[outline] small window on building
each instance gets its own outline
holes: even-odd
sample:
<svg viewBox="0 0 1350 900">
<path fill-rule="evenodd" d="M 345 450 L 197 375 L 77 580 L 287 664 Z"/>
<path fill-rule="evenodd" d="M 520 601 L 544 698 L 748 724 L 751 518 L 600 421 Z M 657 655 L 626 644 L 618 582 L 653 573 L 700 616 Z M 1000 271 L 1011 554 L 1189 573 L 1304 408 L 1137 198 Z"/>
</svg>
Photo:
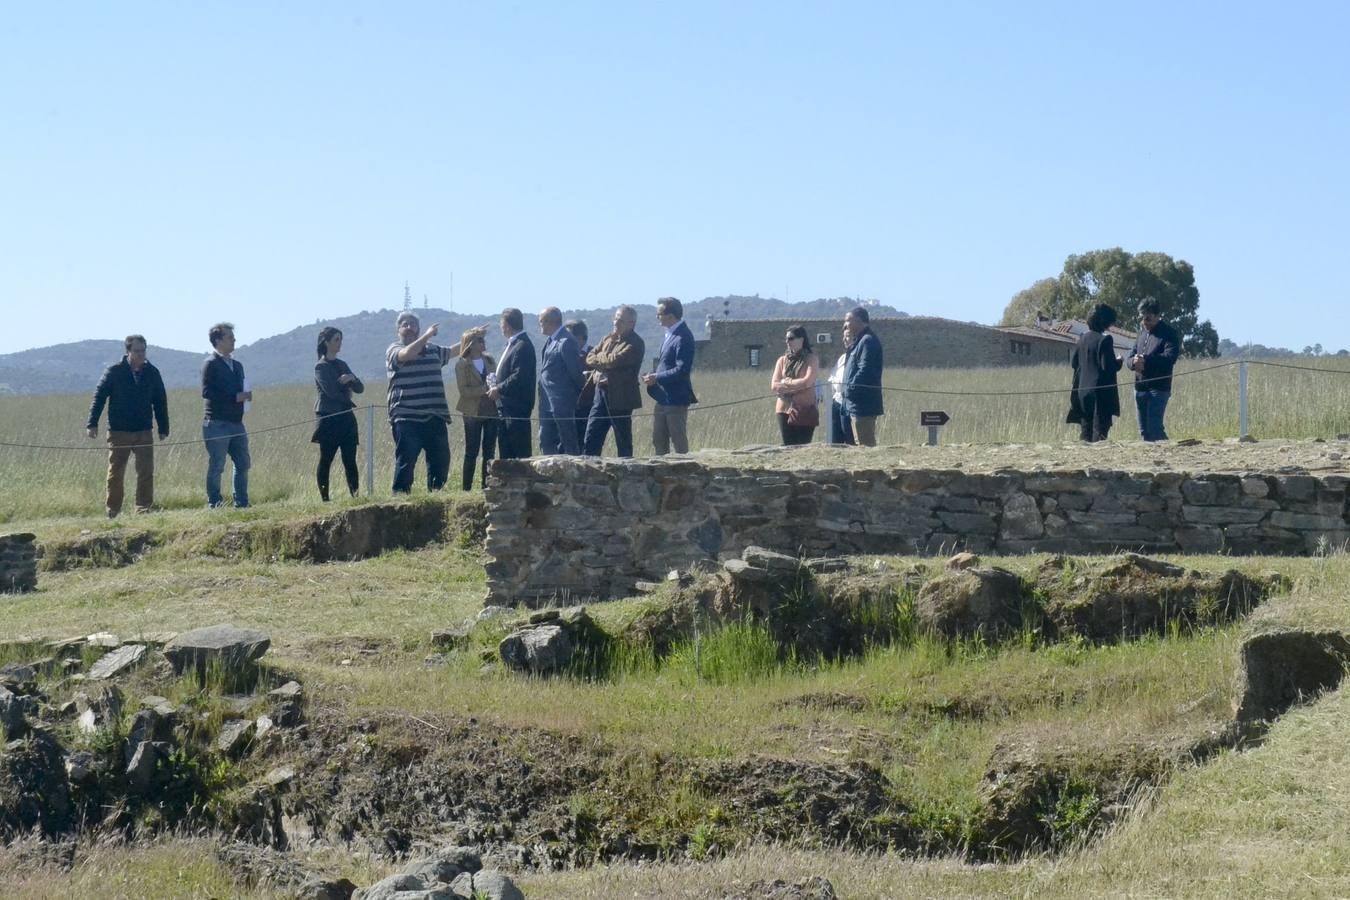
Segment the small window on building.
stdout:
<svg viewBox="0 0 1350 900">
<path fill-rule="evenodd" d="M 760 352 L 762 348 L 759 346 L 747 346 L 748 356 L 748 365 L 753 368 L 760 367 Z"/>
<path fill-rule="evenodd" d="M 1010 352 L 1015 355 L 1031 355 L 1032 346 L 1030 342 L 1015 340 L 1010 340 Z"/>
</svg>

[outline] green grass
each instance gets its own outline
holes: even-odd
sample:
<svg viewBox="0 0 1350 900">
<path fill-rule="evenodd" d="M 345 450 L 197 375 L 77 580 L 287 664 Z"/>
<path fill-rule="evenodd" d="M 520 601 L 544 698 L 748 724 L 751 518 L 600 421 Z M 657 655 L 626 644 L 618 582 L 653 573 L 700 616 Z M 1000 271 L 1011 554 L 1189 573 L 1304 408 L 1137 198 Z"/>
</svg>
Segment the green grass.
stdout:
<svg viewBox="0 0 1350 900">
<path fill-rule="evenodd" d="M 374 711 L 477 719 L 486 726 L 537 728 L 599 739 L 641 770 L 645 760 L 731 760 L 759 754 L 835 764 L 856 761 L 875 765 L 888 777 L 897 799 L 931 829 L 960 836 L 977 804 L 977 789 L 996 743 L 1013 738 L 1079 748 L 1086 754 L 1143 736 L 1185 735 L 1228 717 L 1240 625 L 1098 648 L 1082 642 L 1042 646 L 1029 639 L 1002 645 L 939 642 L 914 634 L 853 659 L 828 662 L 783 657 L 762 629 L 749 623 L 705 631 L 664 660 L 629 650 L 578 671 L 577 677 L 540 680 L 480 669 L 479 649 L 500 639 L 501 624 L 477 630 L 478 645 L 427 668 L 431 630 L 459 624 L 480 609 L 484 588 L 480 555 L 447 545 L 328 565 L 203 557 L 193 552 L 195 535 L 236 520 L 283 519 L 305 506 L 298 500 L 241 512 L 169 511 L 148 518 L 181 537 L 128 568 L 43 573 L 40 591 L 0 602 L 0 634 L 63 637 L 107 630 L 126 636 L 224 622 L 263 628 L 274 638 L 266 663 L 299 674 L 311 702 L 341 706 L 355 716 Z M 534 884 L 538 896 L 661 895 L 731 873 L 828 874 L 844 896 L 1005 892 L 1028 894 L 1108 893 L 1117 881 L 1142 894 L 1218 893 L 1229 877 L 1215 827 L 1230 828 L 1272 859 L 1242 864 L 1272 888 L 1291 875 L 1287 855 L 1314 873 L 1313 887 L 1346 887 L 1336 867 L 1350 855 L 1350 840 L 1327 809 L 1306 813 L 1331 833 L 1316 834 L 1301 820 L 1307 793 L 1344 806 L 1350 780 L 1330 795 L 1290 758 L 1263 769 L 1251 762 L 1276 753 L 1289 728 L 1282 721 L 1263 750 L 1223 757 L 1166 787 L 1153 814 L 1128 824 L 1100 847 L 1060 859 L 976 871 L 948 863 L 752 849 L 694 871 L 659 866 L 558 875 Z M 99 884 L 110 886 L 100 896 L 237 896 L 216 864 L 168 841 L 139 849 L 99 848 L 94 857 L 68 876 L 41 869 L 12 888 L 17 896 L 92 896 Z M 1294 579 L 1294 595 L 1257 614 L 1268 622 L 1309 621 L 1345 626 L 1350 555 L 1315 559 L 1183 558 L 1197 568 L 1277 569 Z M 648 797 L 629 814 L 663 840 L 679 839 L 693 856 L 714 860 L 736 841 L 737 829 L 711 797 L 677 794 Z M 1328 770 L 1350 760 L 1350 749 L 1334 718 L 1308 720 L 1304 710 L 1291 718 L 1340 744 L 1293 754 L 1304 766 Z M 592 606 L 596 620 L 613 635 L 649 601 L 629 600 Z M 1081 791 L 1050 811 L 1067 835 L 1101 799 Z M 1025 575 L 1035 570 L 1039 556 L 987 560 Z M 172 701 L 191 708 L 199 688 L 185 681 L 172 687 Z M 1288 852 L 1292 834 L 1315 849 Z M 363 863 L 364 884 L 384 869 Z M 579 794 L 573 801 L 582 812 L 595 800 Z M 1234 808 L 1211 810 L 1195 797 Z M 1243 804 L 1266 805 L 1248 817 Z M 183 879 L 173 894 L 169 872 Z"/>
<path fill-rule="evenodd" d="M 1076 439 L 1074 428 L 1062 424 L 1067 404 L 1065 393 L 996 397 L 1004 391 L 1064 391 L 1070 378 L 1066 367 L 1041 366 L 1012 369 L 890 369 L 884 385 L 900 390 L 886 394 L 887 413 L 878 426 L 878 441 L 883 444 L 919 444 L 927 434 L 916 425 L 920 409 L 944 409 L 953 417 L 942 433 L 943 443 L 1061 443 Z M 0 523 L 57 515 L 93 515 L 102 511 L 106 452 L 82 435 L 89 400 L 87 396 L 0 397 L 0 442 L 85 449 L 29 450 L 0 446 L 0 468 L 6 489 L 0 493 Z M 309 440 L 312 432 L 312 387 L 293 385 L 261 389 L 247 420 L 253 464 L 249 490 L 254 503 L 282 503 L 298 509 L 319 508 L 314 478 L 317 449 Z M 1249 378 L 1251 432 L 1261 438 L 1331 437 L 1350 430 L 1350 411 L 1340 400 L 1340 384 L 1350 385 L 1350 360 L 1326 359 L 1315 364 L 1339 374 L 1324 374 L 1252 365 Z M 688 422 L 692 449 L 779 443 L 778 431 L 767 389 L 768 372 L 742 371 L 696 372 L 695 383 L 704 405 L 694 407 Z M 1201 371 L 1215 361 L 1182 362 L 1168 413 L 1168 430 L 1173 439 L 1234 437 L 1238 428 L 1236 368 Z M 170 510 L 204 505 L 205 452 L 200 444 L 201 399 L 195 390 L 181 390 L 170 393 L 173 443 L 156 449 L 156 500 Z M 392 473 L 392 442 L 383 410 L 375 410 L 373 495 L 388 496 Z M 450 427 L 453 459 L 450 483 L 457 489 L 463 441 L 459 419 Z M 1121 390 L 1126 414 L 1118 421 L 1116 438 L 1129 440 L 1136 434 L 1127 386 Z M 635 421 L 635 453 L 651 454 L 649 418 Z M 365 481 L 366 416 L 360 409 L 362 477 Z M 946 396 L 928 391 L 955 391 L 976 396 Z M 750 403 L 712 408 L 733 399 Z M 369 399 L 380 402 L 378 390 Z"/>
</svg>

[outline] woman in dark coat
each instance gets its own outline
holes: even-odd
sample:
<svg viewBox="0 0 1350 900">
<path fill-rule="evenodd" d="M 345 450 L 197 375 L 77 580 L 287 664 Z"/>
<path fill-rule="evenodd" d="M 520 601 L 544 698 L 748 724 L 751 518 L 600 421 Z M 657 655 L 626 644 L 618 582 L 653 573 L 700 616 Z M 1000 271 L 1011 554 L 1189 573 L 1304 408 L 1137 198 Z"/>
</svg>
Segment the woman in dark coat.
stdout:
<svg viewBox="0 0 1350 900">
<path fill-rule="evenodd" d="M 318 421 L 311 441 L 320 445 L 320 453 L 317 471 L 318 488 L 323 501 L 329 501 L 329 477 L 334 457 L 340 450 L 348 488 L 352 497 L 358 493 L 359 479 L 356 457 L 358 431 L 352 394 L 364 391 L 363 383 L 337 355 L 341 348 L 343 336 L 341 331 L 333 327 L 324 327 L 319 334 L 317 345 L 318 362 L 315 368 L 315 381 L 318 395 L 315 410 Z"/>
<path fill-rule="evenodd" d="M 1112 337 L 1104 332 L 1117 320 L 1115 309 L 1105 304 L 1098 304 L 1087 320 L 1088 331 L 1081 335 L 1071 357 L 1073 370 L 1070 412 L 1066 421 L 1079 424 L 1081 440 L 1091 442 L 1106 440 L 1114 417 L 1121 415 L 1116 375 L 1122 365 L 1121 360 L 1116 356 Z"/>
</svg>

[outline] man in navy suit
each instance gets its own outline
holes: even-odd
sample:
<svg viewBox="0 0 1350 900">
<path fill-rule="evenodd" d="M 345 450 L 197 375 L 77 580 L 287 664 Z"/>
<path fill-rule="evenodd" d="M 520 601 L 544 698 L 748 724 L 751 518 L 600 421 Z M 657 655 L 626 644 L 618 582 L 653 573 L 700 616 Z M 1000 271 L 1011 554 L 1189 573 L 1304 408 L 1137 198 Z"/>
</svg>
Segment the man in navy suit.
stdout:
<svg viewBox="0 0 1350 900">
<path fill-rule="evenodd" d="M 496 403 L 502 420 L 498 430 L 500 459 L 525 458 L 531 456 L 530 420 L 535 401 L 536 359 L 533 345 L 524 331 L 523 315 L 519 309 L 506 308 L 501 315 L 501 332 L 508 340 L 492 380 L 487 396 Z"/>
<path fill-rule="evenodd" d="M 876 419 L 884 413 L 881 386 L 883 363 L 882 348 L 879 340 L 870 328 L 868 311 L 860 305 L 845 316 L 844 331 L 852 341 L 847 358 L 842 388 L 846 409 L 857 443 L 863 446 L 876 446 Z"/>
<path fill-rule="evenodd" d="M 585 383 L 579 348 L 570 331 L 564 327 L 561 311 L 556 307 L 547 307 L 539 313 L 539 329 L 545 340 L 542 350 L 538 384 L 540 422 L 539 429 L 540 454 L 545 455 L 565 454 L 580 455 L 576 424 L 578 398 Z"/>
<path fill-rule="evenodd" d="M 692 389 L 691 376 L 695 354 L 695 341 L 692 332 L 682 318 L 683 312 L 681 302 L 672 296 L 658 299 L 657 306 L 658 321 L 666 329 L 656 370 L 641 377 L 649 393 L 657 403 L 653 421 L 653 444 L 656 455 L 665 455 L 673 445 L 676 453 L 688 453 L 687 422 L 688 407 L 698 401 Z"/>
</svg>

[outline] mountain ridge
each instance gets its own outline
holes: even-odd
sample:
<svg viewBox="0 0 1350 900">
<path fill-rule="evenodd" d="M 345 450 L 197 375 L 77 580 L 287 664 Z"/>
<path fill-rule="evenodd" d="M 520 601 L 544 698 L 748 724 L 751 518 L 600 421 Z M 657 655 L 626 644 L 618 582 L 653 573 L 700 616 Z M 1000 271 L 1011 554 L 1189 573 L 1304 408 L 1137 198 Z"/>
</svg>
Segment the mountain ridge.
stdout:
<svg viewBox="0 0 1350 900">
<path fill-rule="evenodd" d="M 364 381 L 383 383 L 385 350 L 394 340 L 394 322 L 400 309 L 379 309 L 307 324 L 239 346 L 235 353 L 254 387 L 308 382 L 312 377 L 319 328 L 332 325 L 344 333 L 343 358 Z M 123 341 L 93 339 L 54 345 L 0 355 L 0 393 L 31 395 L 90 392 L 106 367 L 122 359 Z M 842 317 L 860 301 L 846 297 L 790 302 L 756 296 L 727 295 L 684 303 L 685 318 L 698 337 L 706 336 L 706 320 L 727 316 L 743 319 Z M 483 325 L 488 325 L 488 352 L 497 358 L 504 341 L 497 327 L 498 314 L 458 313 L 434 307 L 412 308 L 425 326 L 436 322 L 441 326 L 435 342 L 448 346 L 457 345 L 464 330 Z M 207 350 L 192 352 L 149 344 L 148 359 L 156 365 L 169 389 L 197 386 Z M 592 344 L 610 330 L 614 307 L 564 311 L 564 320 L 580 319 L 587 323 Z M 661 329 L 655 318 L 655 303 L 632 304 L 638 311 L 638 331 L 647 344 L 649 357 L 660 344 Z M 872 300 L 862 301 L 875 316 L 908 316 L 904 312 Z M 527 332 L 536 335 L 535 310 L 525 310 Z"/>
</svg>

